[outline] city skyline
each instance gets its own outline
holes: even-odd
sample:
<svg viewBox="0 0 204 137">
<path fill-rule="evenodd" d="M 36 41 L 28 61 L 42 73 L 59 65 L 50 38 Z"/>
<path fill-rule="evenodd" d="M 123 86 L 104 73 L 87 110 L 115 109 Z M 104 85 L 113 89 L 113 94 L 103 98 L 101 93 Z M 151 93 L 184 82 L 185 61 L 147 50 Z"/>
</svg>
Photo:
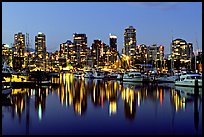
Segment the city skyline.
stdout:
<svg viewBox="0 0 204 137">
<path fill-rule="evenodd" d="M 165 46 L 165 54 L 170 54 L 170 44 L 172 39 L 180 38 L 184 39 L 188 42 L 193 43 L 194 51 L 196 48 L 202 49 L 202 2 L 144 2 L 96 2 L 76 2 L 78 3 L 70 2 L 62 2 L 58 3 L 54 2 L 44 3 L 31 2 L 27 3 L 19 2 L 3 2 L 2 7 L 2 43 L 10 44 L 14 42 L 13 38 L 15 33 L 21 32 L 30 34 L 30 43 L 33 49 L 35 47 L 34 38 L 39 32 L 43 32 L 46 36 L 47 48 L 48 52 L 52 52 L 59 50 L 60 44 L 68 40 L 73 40 L 73 33 L 83 33 L 87 35 L 88 48 L 89 48 L 95 39 L 99 39 L 109 45 L 109 35 L 110 33 L 117 36 L 117 48 L 120 53 L 124 45 L 124 30 L 129 26 L 133 26 L 136 30 L 137 45 L 142 44 L 151 45 L 156 44 Z M 196 39 L 198 43 L 198 47 L 196 44 Z M 155 36 L 155 32 L 159 34 Z"/>
</svg>

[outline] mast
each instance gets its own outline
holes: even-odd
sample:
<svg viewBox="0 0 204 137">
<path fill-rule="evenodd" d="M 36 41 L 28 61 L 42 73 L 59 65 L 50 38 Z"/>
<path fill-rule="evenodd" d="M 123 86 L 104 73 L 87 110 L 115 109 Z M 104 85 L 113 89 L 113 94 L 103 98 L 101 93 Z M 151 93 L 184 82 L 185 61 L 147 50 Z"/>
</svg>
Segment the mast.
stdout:
<svg viewBox="0 0 204 137">
<path fill-rule="evenodd" d="M 172 40 L 170 46 L 171 50 L 170 48 L 171 54 L 171 71 L 175 70 L 174 69 L 174 58 L 172 49 L 173 43 L 173 37 L 172 35 Z M 170 73 L 171 73 L 171 72 L 170 71 Z"/>
<path fill-rule="evenodd" d="M 195 51 L 195 73 L 196 71 L 196 49 Z M 196 45 L 198 49 L 198 43 L 196 38 Z"/>
</svg>

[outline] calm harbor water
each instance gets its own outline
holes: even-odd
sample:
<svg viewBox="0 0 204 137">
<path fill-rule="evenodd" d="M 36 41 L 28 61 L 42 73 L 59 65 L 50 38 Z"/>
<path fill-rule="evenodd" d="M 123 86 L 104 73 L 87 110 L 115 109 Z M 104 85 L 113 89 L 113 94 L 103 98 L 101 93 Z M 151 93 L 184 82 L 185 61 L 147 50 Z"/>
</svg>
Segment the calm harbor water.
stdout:
<svg viewBox="0 0 204 137">
<path fill-rule="evenodd" d="M 60 78 L 53 78 L 54 81 L 60 84 L 57 86 L 51 86 L 37 87 L 33 89 L 26 88 L 12 89 L 12 96 L 8 99 L 3 99 L 2 108 L 2 134 L 5 135 L 24 135 L 28 134 L 33 135 L 49 135 L 53 134 L 57 135 L 70 134 L 127 134 L 157 135 L 161 134 L 174 135 L 202 135 L 202 97 L 194 98 L 196 97 L 186 95 L 175 87 L 173 84 L 168 84 L 154 85 L 148 84 L 144 85 L 137 83 L 122 83 L 119 81 L 114 80 L 110 81 L 82 79 L 75 79 L 72 74 L 65 73 L 60 75 Z M 188 90 L 193 90 L 189 88 Z"/>
</svg>

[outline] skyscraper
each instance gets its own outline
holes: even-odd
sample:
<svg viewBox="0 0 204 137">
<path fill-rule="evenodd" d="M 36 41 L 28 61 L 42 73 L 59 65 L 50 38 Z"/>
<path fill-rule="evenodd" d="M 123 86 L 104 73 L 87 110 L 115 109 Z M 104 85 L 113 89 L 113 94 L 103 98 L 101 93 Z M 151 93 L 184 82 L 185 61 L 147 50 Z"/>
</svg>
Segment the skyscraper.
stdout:
<svg viewBox="0 0 204 137">
<path fill-rule="evenodd" d="M 136 60 L 136 30 L 133 26 L 129 26 L 129 27 L 125 29 L 124 36 L 124 47 L 123 54 L 125 54 L 127 59 L 127 61 L 129 65 L 129 67 L 133 66 L 137 63 Z"/>
<path fill-rule="evenodd" d="M 24 63 L 25 65 L 25 58 L 24 54 L 25 50 L 25 34 L 24 34 L 21 32 L 17 33 L 19 34 L 14 34 L 14 42 L 13 47 L 14 45 L 13 52 L 13 69 L 16 70 L 22 70 L 23 68 Z"/>
<path fill-rule="evenodd" d="M 35 36 L 35 52 L 37 60 L 36 62 L 36 66 L 42 70 L 46 70 L 46 65 L 47 67 L 46 62 L 47 62 L 46 57 L 46 38 L 45 34 L 44 34 L 40 32 L 39 32 L 37 36 Z"/>
<path fill-rule="evenodd" d="M 110 44 L 111 58 L 111 62 L 114 63 L 115 63 L 115 62 L 117 59 L 117 37 L 111 34 L 110 35 Z"/>
<path fill-rule="evenodd" d="M 77 67 L 83 67 L 85 65 L 85 61 L 87 53 L 87 39 L 86 34 L 80 34 L 74 33 L 73 37 L 74 49 L 74 50 L 76 53 L 77 65 L 76 63 Z"/>
<path fill-rule="evenodd" d="M 136 30 L 133 26 L 129 26 L 129 27 L 125 29 L 124 36 L 124 42 L 125 52 L 124 54 L 128 56 L 131 55 L 133 55 L 135 51 L 136 45 Z"/>
<path fill-rule="evenodd" d="M 14 56 L 17 57 L 23 57 L 25 48 L 25 34 L 21 33 L 23 32 L 18 32 L 20 33 L 14 35 Z"/>
<path fill-rule="evenodd" d="M 172 67 L 176 68 L 177 69 L 181 69 L 177 66 L 184 67 L 190 69 L 192 56 L 193 56 L 193 47 L 192 43 L 187 43 L 185 40 L 181 39 L 177 38 L 179 39 L 172 40 L 171 47 L 171 53 L 172 63 Z"/>
<path fill-rule="evenodd" d="M 44 34 L 40 32 L 39 32 L 37 36 L 35 36 L 35 52 L 38 57 L 38 58 L 43 59 L 47 58 L 46 57 L 46 38 L 45 34 Z"/>
<path fill-rule="evenodd" d="M 117 51 L 117 37 L 111 34 L 109 35 L 110 37 L 110 48 L 113 50 Z"/>
</svg>

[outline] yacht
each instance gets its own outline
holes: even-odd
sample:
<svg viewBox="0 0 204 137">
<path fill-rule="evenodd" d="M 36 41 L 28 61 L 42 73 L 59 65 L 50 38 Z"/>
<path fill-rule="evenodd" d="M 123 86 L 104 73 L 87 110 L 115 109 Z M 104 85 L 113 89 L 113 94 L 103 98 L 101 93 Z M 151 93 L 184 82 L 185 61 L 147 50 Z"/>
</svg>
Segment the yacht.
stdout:
<svg viewBox="0 0 204 137">
<path fill-rule="evenodd" d="M 88 70 L 84 72 L 84 78 L 94 78 L 93 72 L 90 70 Z"/>
<path fill-rule="evenodd" d="M 13 73 L 13 69 L 8 65 L 7 64 L 5 61 L 4 64 L 2 66 L 2 77 L 11 77 Z"/>
<path fill-rule="evenodd" d="M 73 73 L 75 78 L 81 79 L 83 76 L 83 72 L 81 71 L 77 71 Z"/>
<path fill-rule="evenodd" d="M 160 74 L 160 76 L 154 79 L 156 80 L 156 81 L 160 83 L 161 82 L 173 83 L 180 78 L 179 77 L 178 75 L 171 76 L 167 74 Z"/>
<path fill-rule="evenodd" d="M 2 96 L 4 97 L 8 97 L 9 93 L 10 95 L 12 91 L 11 84 L 11 83 L 8 85 L 7 85 L 3 83 L 2 84 Z"/>
<path fill-rule="evenodd" d="M 105 72 L 96 70 L 93 75 L 94 75 L 94 78 L 99 79 L 103 79 L 104 77 L 104 73 Z"/>
<path fill-rule="evenodd" d="M 178 86 L 188 86 L 192 87 L 193 86 L 194 88 L 195 84 L 195 81 L 197 78 L 198 82 L 198 87 L 202 87 L 202 75 L 198 74 L 184 74 L 180 76 L 179 79 L 175 81 L 175 85 Z"/>
<path fill-rule="evenodd" d="M 143 80 L 143 78 L 140 72 L 137 72 L 132 71 L 128 72 L 125 72 L 123 76 L 123 81 L 128 82 L 142 82 Z"/>
</svg>

